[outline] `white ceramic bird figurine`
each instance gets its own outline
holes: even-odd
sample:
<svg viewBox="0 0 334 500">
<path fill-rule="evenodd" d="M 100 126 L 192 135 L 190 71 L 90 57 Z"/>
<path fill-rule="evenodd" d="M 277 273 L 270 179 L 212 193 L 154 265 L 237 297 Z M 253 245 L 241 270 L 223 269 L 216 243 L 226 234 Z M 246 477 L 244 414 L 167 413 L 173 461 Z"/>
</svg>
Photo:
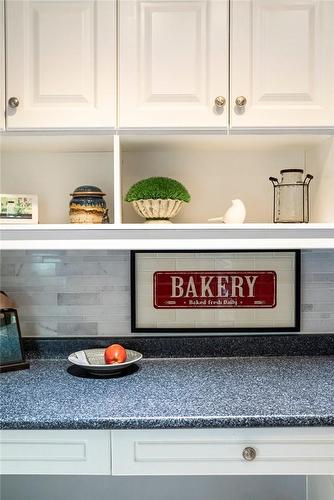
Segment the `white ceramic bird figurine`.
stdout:
<svg viewBox="0 0 334 500">
<path fill-rule="evenodd" d="M 223 222 L 227 224 L 232 224 L 243 223 L 246 217 L 246 209 L 244 203 L 239 199 L 232 200 L 232 205 L 228 209 L 225 214 L 221 217 L 213 218 L 207 220 L 210 222 Z"/>
</svg>

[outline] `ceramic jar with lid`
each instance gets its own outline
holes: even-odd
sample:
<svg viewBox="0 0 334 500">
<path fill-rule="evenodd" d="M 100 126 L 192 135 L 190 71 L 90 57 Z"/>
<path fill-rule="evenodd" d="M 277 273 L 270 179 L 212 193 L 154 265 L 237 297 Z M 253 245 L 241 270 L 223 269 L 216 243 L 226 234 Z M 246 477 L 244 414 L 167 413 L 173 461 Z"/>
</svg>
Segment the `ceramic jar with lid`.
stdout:
<svg viewBox="0 0 334 500">
<path fill-rule="evenodd" d="M 76 188 L 72 194 L 71 193 L 72 198 L 70 202 L 70 210 L 69 215 L 70 219 L 70 223 L 85 224 L 95 224 L 108 222 L 106 203 L 104 199 L 105 193 L 102 192 L 100 188 L 90 185 L 84 185 Z"/>
</svg>

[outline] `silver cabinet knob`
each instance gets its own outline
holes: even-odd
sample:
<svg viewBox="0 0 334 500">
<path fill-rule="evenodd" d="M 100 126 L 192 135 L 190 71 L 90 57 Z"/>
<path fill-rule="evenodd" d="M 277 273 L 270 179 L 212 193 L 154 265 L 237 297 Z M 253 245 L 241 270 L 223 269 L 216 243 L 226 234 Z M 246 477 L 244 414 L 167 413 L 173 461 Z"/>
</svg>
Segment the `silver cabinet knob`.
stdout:
<svg viewBox="0 0 334 500">
<path fill-rule="evenodd" d="M 235 101 L 236 106 L 240 107 L 244 107 L 246 105 L 247 101 L 246 97 L 242 96 L 238 96 Z"/>
<path fill-rule="evenodd" d="M 220 108 L 224 107 L 224 106 L 226 102 L 226 101 L 225 97 L 221 96 L 217 96 L 215 99 L 215 103 L 216 107 Z"/>
<path fill-rule="evenodd" d="M 253 461 L 256 457 L 256 450 L 252 447 L 247 447 L 243 450 L 242 454 L 243 458 L 247 461 Z"/>
<path fill-rule="evenodd" d="M 19 105 L 19 99 L 16 97 L 10 97 L 8 101 L 8 103 L 9 107 L 13 108 L 17 108 Z"/>
</svg>

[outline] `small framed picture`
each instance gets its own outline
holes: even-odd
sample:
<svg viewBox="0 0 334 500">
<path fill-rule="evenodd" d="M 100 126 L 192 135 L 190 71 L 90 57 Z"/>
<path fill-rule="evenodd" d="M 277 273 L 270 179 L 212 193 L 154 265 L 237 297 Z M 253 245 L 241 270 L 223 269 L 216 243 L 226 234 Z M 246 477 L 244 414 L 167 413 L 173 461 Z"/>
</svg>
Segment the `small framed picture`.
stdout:
<svg viewBox="0 0 334 500">
<path fill-rule="evenodd" d="M 0 357 L 0 372 L 16 370 L 29 368 L 29 364 L 25 359 L 22 345 L 21 334 L 18 317 L 16 309 L 8 308 L 4 309 L 0 309 L 0 338 L 1 342 Z"/>
<path fill-rule="evenodd" d="M 0 194 L 1 210 L 0 219 L 1 223 L 17 223 L 38 224 L 38 199 L 37 195 L 27 194 Z"/>
<path fill-rule="evenodd" d="M 274 251 L 131 251 L 131 313 L 132 331 L 161 334 L 168 333 L 213 333 L 232 333 L 296 332 L 300 330 L 300 254 L 299 250 L 285 251 Z"/>
</svg>

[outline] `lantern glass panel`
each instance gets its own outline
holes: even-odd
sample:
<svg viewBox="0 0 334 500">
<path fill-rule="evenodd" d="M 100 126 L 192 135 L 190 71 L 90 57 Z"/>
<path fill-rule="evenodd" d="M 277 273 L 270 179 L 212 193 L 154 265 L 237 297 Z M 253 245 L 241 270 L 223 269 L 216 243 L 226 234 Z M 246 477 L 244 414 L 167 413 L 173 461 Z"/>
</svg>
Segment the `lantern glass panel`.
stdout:
<svg viewBox="0 0 334 500">
<path fill-rule="evenodd" d="M 309 221 L 309 183 L 313 176 L 309 175 L 303 178 L 304 173 L 302 169 L 286 169 L 281 171 L 281 180 L 279 183 L 278 179 L 271 177 L 270 179 L 274 187 L 274 222 L 279 223 L 300 223 Z"/>
<path fill-rule="evenodd" d="M 281 185 L 276 187 L 277 191 L 277 206 L 276 210 L 277 218 L 277 222 L 292 222 L 290 223 L 299 222 L 303 222 L 304 200 L 304 185 L 288 185 Z"/>
</svg>

